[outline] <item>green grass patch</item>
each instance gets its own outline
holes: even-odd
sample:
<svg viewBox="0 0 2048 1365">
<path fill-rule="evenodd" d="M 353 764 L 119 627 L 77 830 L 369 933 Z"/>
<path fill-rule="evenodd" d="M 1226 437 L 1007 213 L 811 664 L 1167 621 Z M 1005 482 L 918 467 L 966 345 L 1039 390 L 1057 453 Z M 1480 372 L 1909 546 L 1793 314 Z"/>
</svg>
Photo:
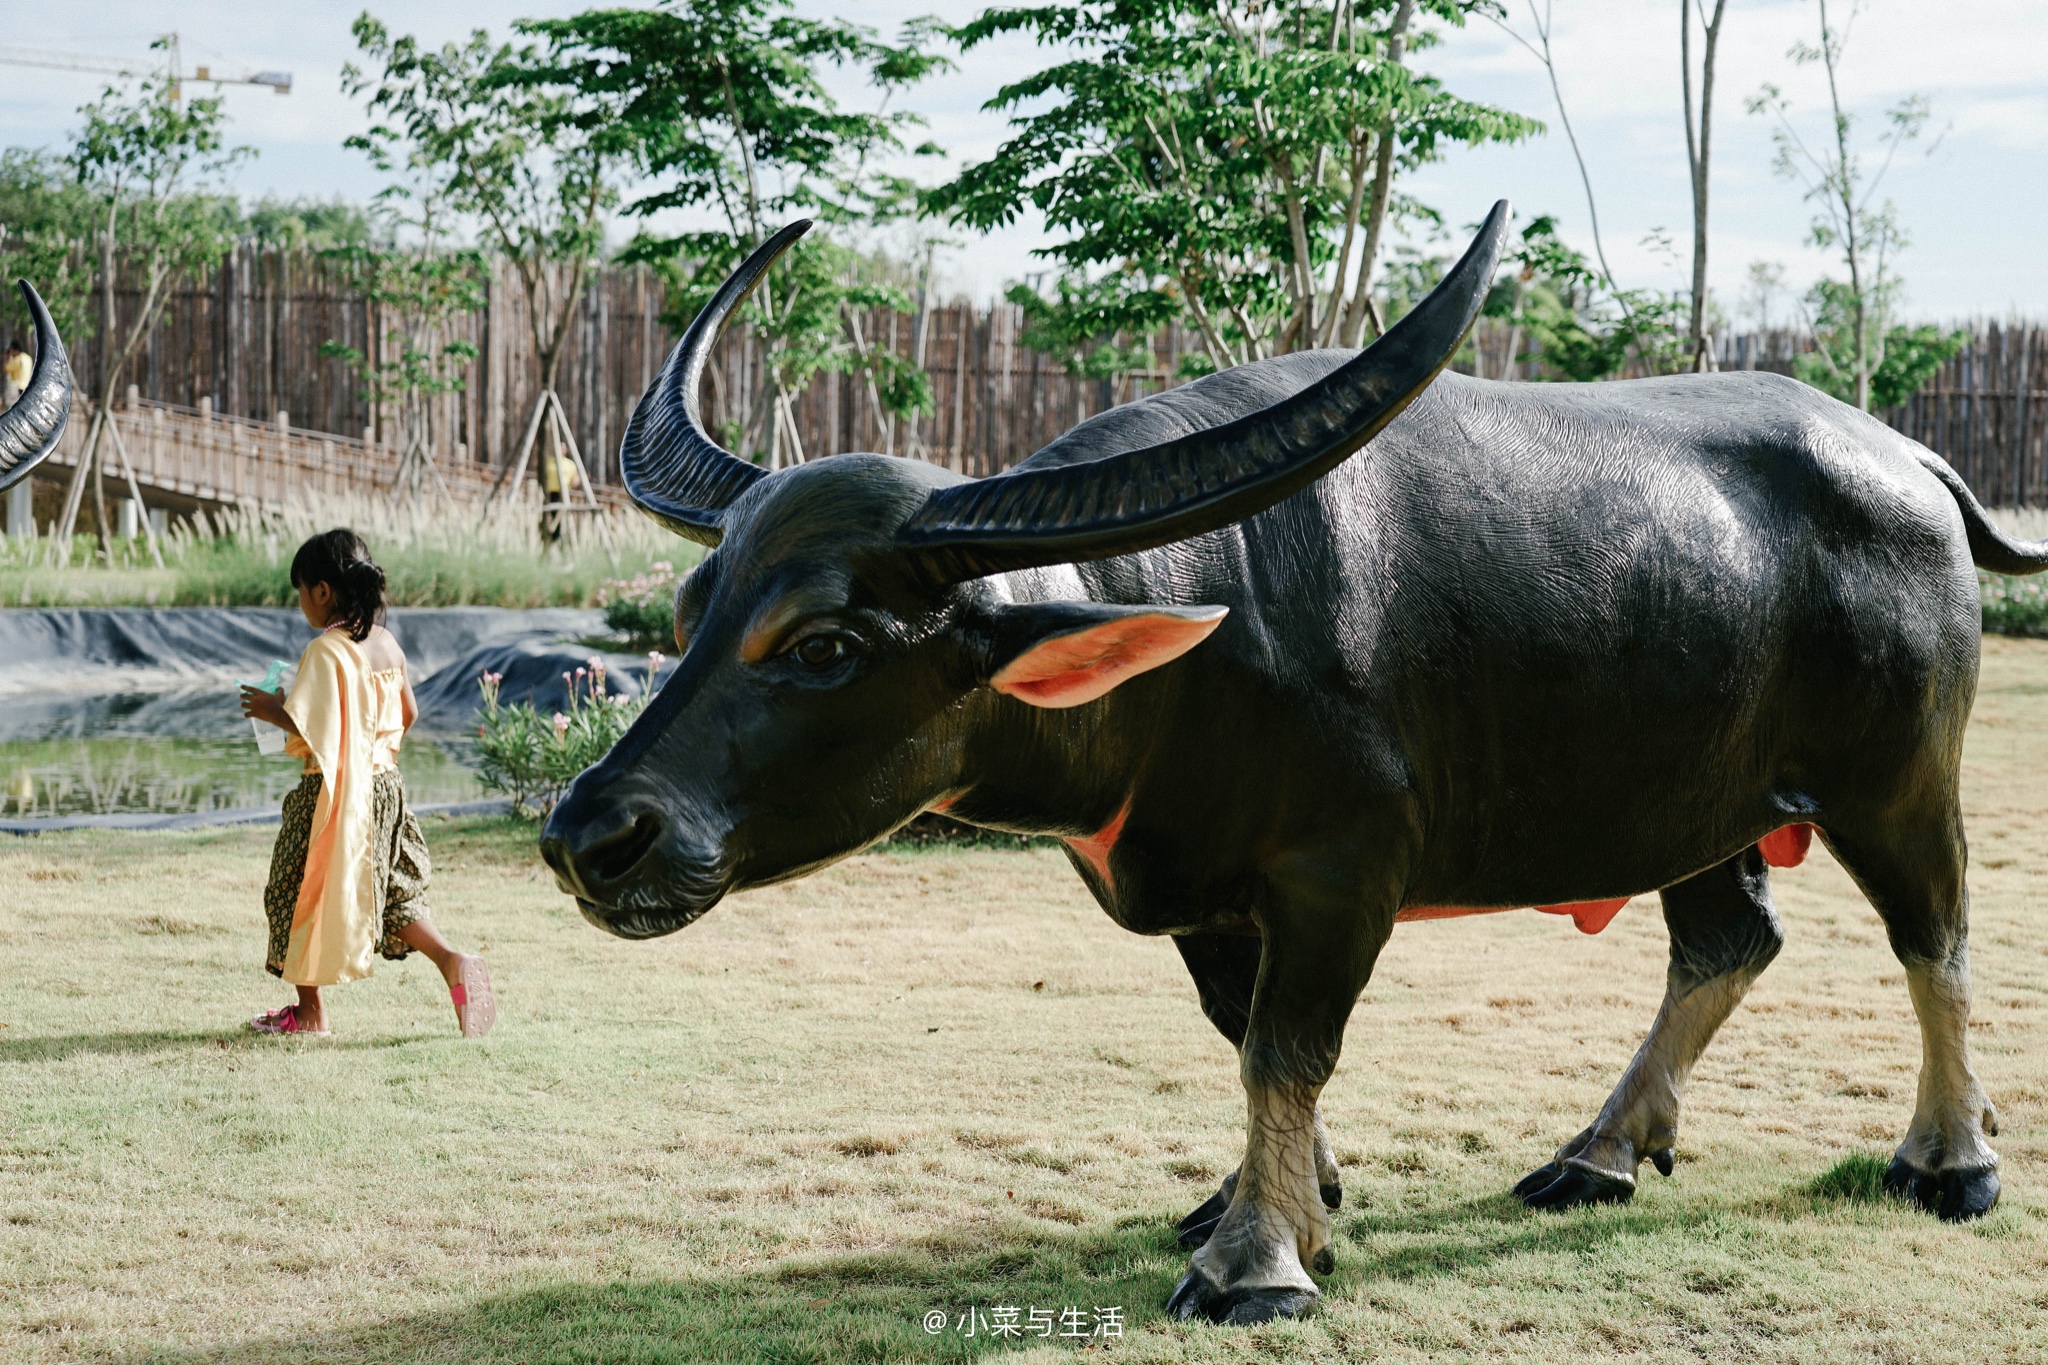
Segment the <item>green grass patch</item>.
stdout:
<svg viewBox="0 0 2048 1365">
<path fill-rule="evenodd" d="M 1246 1123 L 1237 1057 L 1206 1020 L 1172 944 L 1120 931 L 1091 900 L 1060 850 L 940 846 L 863 853 L 801 880 L 732 897 L 682 933 L 634 944 L 598 933 L 554 887 L 523 821 L 428 819 L 434 920 L 457 946 L 486 954 L 498 988 L 500 1025 L 479 1043 L 459 1040 L 439 977 L 416 958 L 332 992 L 328 1042 L 254 1038 L 240 1022 L 289 994 L 259 968 L 270 830 L 54 834 L 0 842 L 0 1353 L 8 1365 L 484 1362 L 938 1362 L 1003 1357 L 1235 1365 L 1239 1362 L 2030 1361 L 2048 1334 L 2048 872 L 2048 642 L 1990 639 L 1965 755 L 1977 1070 L 1999 1112 L 2004 1201 L 1990 1220 L 1956 1228 L 1872 1192 L 1913 1111 L 1921 1038 L 1882 924 L 1824 848 L 1771 880 L 1788 941 L 1691 1074 L 1674 1179 L 1648 1170 L 1629 1205 L 1536 1215 L 1505 1192 L 1601 1110 L 1665 992 L 1669 941 L 1654 899 L 1636 901 L 1597 937 L 1547 915 L 1506 914 L 1399 927 L 1350 1021 L 1342 1063 L 1321 1099 L 1346 1186 L 1322 1306 L 1312 1320 L 1243 1330 L 1179 1325 L 1162 1311 L 1186 1263 L 1171 1226 L 1240 1162 Z M 1060 1314 L 1085 1313 L 1087 1338 L 995 1336 L 996 1310 Z M 1120 1309 L 1121 1338 L 1092 1333 L 1107 1309 Z"/>
<path fill-rule="evenodd" d="M 1842 1158 L 1809 1184 L 1808 1191 L 1815 1200 L 1852 1203 L 1878 1203 L 1886 1198 L 1884 1183 L 1888 1165 L 1885 1159 L 1867 1152 L 1857 1152 Z"/>
</svg>

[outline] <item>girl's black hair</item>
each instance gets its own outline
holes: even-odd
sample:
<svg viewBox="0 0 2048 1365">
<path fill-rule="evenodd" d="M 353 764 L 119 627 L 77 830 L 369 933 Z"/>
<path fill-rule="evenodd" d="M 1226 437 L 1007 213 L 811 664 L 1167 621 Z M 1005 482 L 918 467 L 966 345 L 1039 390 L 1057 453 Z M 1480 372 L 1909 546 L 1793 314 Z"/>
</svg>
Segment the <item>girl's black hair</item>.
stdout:
<svg viewBox="0 0 2048 1365">
<path fill-rule="evenodd" d="M 328 624 L 345 623 L 351 640 L 365 641 L 372 627 L 381 621 L 385 607 L 385 573 L 372 559 L 363 540 L 351 530 L 338 528 L 312 537 L 299 548 L 291 565 L 290 580 L 295 589 L 327 583 L 335 594 L 335 613 Z"/>
</svg>

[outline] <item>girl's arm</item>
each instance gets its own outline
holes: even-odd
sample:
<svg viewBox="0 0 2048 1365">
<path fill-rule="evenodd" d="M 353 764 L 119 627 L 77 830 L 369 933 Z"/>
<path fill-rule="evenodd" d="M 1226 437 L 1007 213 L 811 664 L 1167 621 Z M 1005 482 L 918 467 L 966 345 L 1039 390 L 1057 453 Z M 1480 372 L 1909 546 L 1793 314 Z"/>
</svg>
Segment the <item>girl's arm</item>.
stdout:
<svg viewBox="0 0 2048 1365">
<path fill-rule="evenodd" d="M 244 685 L 241 689 L 242 712 L 245 716 L 271 724 L 286 731 L 289 736 L 300 737 L 301 733 L 296 723 L 284 708 L 284 695 Z"/>
<path fill-rule="evenodd" d="M 419 709 L 413 689 L 408 677 L 403 689 L 402 698 L 402 731 L 408 733 L 415 723 L 419 714 Z"/>
</svg>

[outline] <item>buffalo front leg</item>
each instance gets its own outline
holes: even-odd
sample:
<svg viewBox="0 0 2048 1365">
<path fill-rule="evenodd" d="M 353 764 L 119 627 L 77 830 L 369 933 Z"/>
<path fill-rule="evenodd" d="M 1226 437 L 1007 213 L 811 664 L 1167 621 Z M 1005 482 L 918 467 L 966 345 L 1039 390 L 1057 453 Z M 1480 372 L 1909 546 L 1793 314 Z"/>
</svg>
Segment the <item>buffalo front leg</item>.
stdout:
<svg viewBox="0 0 2048 1365">
<path fill-rule="evenodd" d="M 1174 940 L 1195 983 L 1204 1014 L 1241 1055 L 1249 1023 L 1261 956 L 1261 940 L 1258 936 L 1206 933 L 1176 936 Z M 1181 1248 L 1192 1251 L 1204 1245 L 1229 1207 L 1239 1177 L 1235 1171 L 1224 1178 L 1219 1190 L 1175 1224 Z M 1319 1108 L 1314 1119 L 1316 1163 L 1320 1196 L 1326 1207 L 1333 1210 L 1341 1206 L 1342 1190 L 1339 1171 Z"/>
<path fill-rule="evenodd" d="M 1709 1041 L 1782 945 L 1782 931 L 1769 894 L 1767 869 L 1758 850 L 1752 846 L 1737 857 L 1668 888 L 1661 893 L 1671 943 L 1666 995 L 1649 1033 L 1595 1122 L 1558 1150 L 1554 1158 L 1518 1183 L 1513 1192 L 1532 1208 L 1561 1209 L 1592 1203 L 1624 1202 L 1633 1196 L 1639 1164 L 1647 1157 L 1663 1175 L 1671 1175 L 1683 1091 L 1693 1067 Z"/>
<path fill-rule="evenodd" d="M 1326 916 L 1278 913 L 1267 917 L 1256 989 L 1239 1058 L 1248 1109 L 1246 1150 L 1221 1217 L 1191 1262 L 1168 1307 L 1180 1318 L 1245 1323 L 1302 1315 L 1312 1308 L 1319 1294 L 1309 1270 L 1327 1274 L 1335 1266 L 1317 1153 L 1321 1129 L 1316 1102 L 1336 1063 L 1346 1021 L 1391 926 L 1391 910 L 1374 926 L 1356 909 Z"/>
</svg>

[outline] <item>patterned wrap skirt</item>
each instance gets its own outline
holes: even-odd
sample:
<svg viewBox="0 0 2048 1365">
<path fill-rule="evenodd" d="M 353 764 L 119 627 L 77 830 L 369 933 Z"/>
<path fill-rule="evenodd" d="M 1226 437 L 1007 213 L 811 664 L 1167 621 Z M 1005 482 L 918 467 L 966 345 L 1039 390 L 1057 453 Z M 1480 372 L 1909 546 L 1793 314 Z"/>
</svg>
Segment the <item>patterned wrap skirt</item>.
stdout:
<svg viewBox="0 0 2048 1365">
<path fill-rule="evenodd" d="M 428 914 L 426 895 L 431 869 L 423 833 L 408 805 L 402 775 L 395 769 L 379 769 L 373 774 L 372 829 L 373 900 L 383 908 L 377 947 L 382 958 L 400 960 L 413 950 L 398 937 L 402 929 Z M 264 901 L 269 930 L 266 968 L 273 976 L 281 976 L 301 887 L 322 775 L 318 771 L 306 774 L 298 787 L 283 799 L 281 827 L 275 849 Z"/>
</svg>

